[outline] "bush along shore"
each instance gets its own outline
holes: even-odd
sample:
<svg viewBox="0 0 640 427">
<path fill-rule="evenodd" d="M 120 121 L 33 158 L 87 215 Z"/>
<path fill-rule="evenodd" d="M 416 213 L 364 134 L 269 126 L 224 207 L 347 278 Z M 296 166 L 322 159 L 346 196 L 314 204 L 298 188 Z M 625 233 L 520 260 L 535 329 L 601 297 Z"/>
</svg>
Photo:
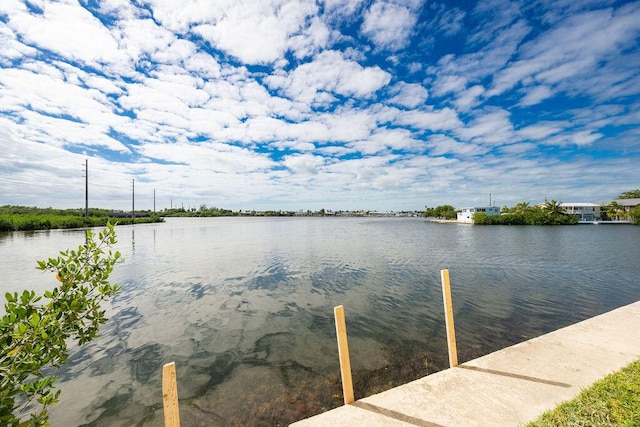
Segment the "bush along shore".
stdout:
<svg viewBox="0 0 640 427">
<path fill-rule="evenodd" d="M 59 210 L 48 208 L 44 209 L 15 206 L 1 206 L 0 211 L 0 231 L 23 231 L 96 227 L 103 227 L 109 222 L 124 225 L 135 223 L 143 223 L 164 222 L 163 218 L 148 212 L 136 212 L 135 219 L 129 214 L 101 209 L 90 209 L 86 217 L 84 210 L 78 209 Z"/>
</svg>

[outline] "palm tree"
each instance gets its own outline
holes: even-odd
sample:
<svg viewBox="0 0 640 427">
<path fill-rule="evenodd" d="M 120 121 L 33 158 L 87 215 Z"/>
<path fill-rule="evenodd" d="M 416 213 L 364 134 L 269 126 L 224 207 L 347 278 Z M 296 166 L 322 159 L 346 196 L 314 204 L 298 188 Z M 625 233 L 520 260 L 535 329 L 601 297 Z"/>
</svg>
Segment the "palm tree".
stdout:
<svg viewBox="0 0 640 427">
<path fill-rule="evenodd" d="M 552 200 L 550 201 L 546 201 L 543 206 L 543 210 L 553 216 L 554 215 L 562 215 L 565 213 L 561 205 L 563 203 L 560 201 Z"/>
<path fill-rule="evenodd" d="M 625 213 L 624 207 L 620 206 L 616 201 L 612 201 L 610 205 L 611 206 L 608 206 L 606 210 L 607 214 L 611 219 L 616 220 L 624 219 Z"/>
<path fill-rule="evenodd" d="M 525 201 L 517 203 L 514 207 L 514 209 L 516 213 L 523 213 L 527 212 L 530 208 L 530 204 L 527 202 L 523 202 Z"/>
</svg>

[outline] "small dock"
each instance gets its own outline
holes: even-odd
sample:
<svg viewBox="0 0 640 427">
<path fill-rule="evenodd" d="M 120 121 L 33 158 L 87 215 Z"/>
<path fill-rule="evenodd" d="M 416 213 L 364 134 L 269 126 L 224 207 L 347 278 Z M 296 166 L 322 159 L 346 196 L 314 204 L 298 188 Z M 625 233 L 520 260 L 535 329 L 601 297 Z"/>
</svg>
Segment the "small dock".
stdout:
<svg viewBox="0 0 640 427">
<path fill-rule="evenodd" d="M 575 396 L 596 381 L 640 358 L 640 301 L 473 360 L 392 389 L 292 424 L 296 427 L 319 426 L 429 426 L 517 426 L 536 419 L 540 414 Z"/>
</svg>

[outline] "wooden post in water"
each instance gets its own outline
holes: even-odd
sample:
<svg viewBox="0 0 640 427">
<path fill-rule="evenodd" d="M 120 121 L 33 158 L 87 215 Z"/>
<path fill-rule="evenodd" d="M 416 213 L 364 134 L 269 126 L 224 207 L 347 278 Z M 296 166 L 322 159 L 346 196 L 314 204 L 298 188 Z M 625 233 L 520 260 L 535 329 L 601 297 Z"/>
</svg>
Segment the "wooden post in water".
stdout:
<svg viewBox="0 0 640 427">
<path fill-rule="evenodd" d="M 449 359 L 450 367 L 452 368 L 458 365 L 457 351 L 455 334 L 454 321 L 450 286 L 449 271 L 445 269 L 441 271 L 442 288 L 444 307 L 447 338 Z"/>
<path fill-rule="evenodd" d="M 341 305 L 334 308 L 334 313 L 337 337 L 338 348 L 343 391 L 344 401 L 345 404 L 349 404 L 354 402 L 354 395 L 352 378 L 348 344 L 344 311 L 344 307 Z"/>
<path fill-rule="evenodd" d="M 165 427 L 180 427 L 180 422 L 176 375 L 175 362 L 164 364 L 163 368 L 162 391 L 164 413 L 165 423 Z"/>
</svg>

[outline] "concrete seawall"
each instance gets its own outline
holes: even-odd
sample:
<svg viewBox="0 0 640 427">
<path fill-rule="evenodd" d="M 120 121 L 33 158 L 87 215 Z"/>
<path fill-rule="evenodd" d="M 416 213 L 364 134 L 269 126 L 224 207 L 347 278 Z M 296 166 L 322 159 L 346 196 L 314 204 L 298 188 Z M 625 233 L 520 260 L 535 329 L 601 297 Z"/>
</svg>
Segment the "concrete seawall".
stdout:
<svg viewBox="0 0 640 427">
<path fill-rule="evenodd" d="M 640 358 L 640 301 L 490 354 L 406 384 L 307 419 L 291 424 L 296 427 L 325 426 L 516 426 L 536 419 L 542 412 L 554 408 L 563 401 L 571 399 L 594 382 Z"/>
</svg>

